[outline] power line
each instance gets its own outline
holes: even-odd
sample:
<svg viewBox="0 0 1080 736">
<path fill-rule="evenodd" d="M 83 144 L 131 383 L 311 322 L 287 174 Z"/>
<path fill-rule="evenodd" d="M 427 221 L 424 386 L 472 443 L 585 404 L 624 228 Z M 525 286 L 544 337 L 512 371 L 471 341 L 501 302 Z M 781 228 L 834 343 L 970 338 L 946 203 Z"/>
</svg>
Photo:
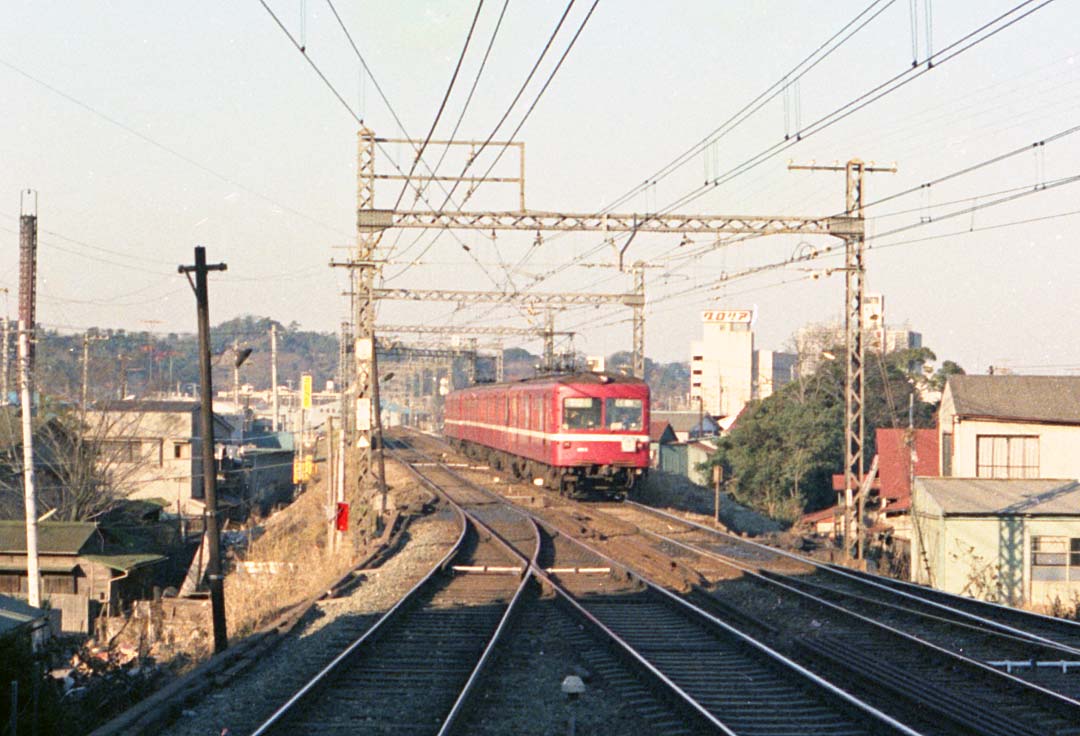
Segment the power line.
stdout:
<svg viewBox="0 0 1080 736">
<path fill-rule="evenodd" d="M 83 109 L 95 116 L 152 146 L 231 186 L 238 188 L 282 210 L 334 232 L 339 232 L 336 228 L 255 190 L 244 184 L 148 136 L 142 132 L 101 111 L 5 60 L 0 58 L 0 64 Z"/>
<path fill-rule="evenodd" d="M 484 4 L 484 0 L 479 0 L 463 46 L 448 85 L 431 126 L 426 136 L 414 158 L 402 188 L 397 197 L 392 209 L 397 210 L 408 188 L 411 178 L 433 135 L 445 109 L 463 63 Z"/>
<path fill-rule="evenodd" d="M 524 92 L 558 34 L 575 1 L 570 0 L 563 14 L 521 87 L 492 131 L 466 164 L 459 176 L 463 176 L 482 151 L 489 145 L 509 116 Z M 563 53 L 523 117 L 507 140 L 512 140 L 531 114 L 558 72 L 597 7 L 599 0 L 594 1 Z M 481 178 L 486 177 L 493 169 L 507 148 L 507 145 L 503 145 L 496 157 Z M 450 196 L 456 189 L 459 183 L 455 182 L 448 195 L 438 211 L 443 211 L 450 200 Z M 434 244 L 433 240 L 416 258 L 422 258 Z M 401 275 L 403 270 L 386 278 L 387 283 Z"/>
</svg>

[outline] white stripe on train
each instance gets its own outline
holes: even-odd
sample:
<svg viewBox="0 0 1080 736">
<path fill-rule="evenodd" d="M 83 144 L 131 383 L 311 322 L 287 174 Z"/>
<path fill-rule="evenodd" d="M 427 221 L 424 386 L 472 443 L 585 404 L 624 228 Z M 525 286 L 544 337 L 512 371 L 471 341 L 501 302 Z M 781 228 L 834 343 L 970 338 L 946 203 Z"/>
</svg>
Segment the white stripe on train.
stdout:
<svg viewBox="0 0 1080 736">
<path fill-rule="evenodd" d="M 578 433 L 546 433 L 542 431 L 508 427 L 467 420 L 459 420 L 445 419 L 444 424 L 495 431 L 541 439 L 546 439 L 553 442 L 620 442 L 624 440 L 632 440 L 638 442 L 649 442 L 649 435 Z"/>
</svg>

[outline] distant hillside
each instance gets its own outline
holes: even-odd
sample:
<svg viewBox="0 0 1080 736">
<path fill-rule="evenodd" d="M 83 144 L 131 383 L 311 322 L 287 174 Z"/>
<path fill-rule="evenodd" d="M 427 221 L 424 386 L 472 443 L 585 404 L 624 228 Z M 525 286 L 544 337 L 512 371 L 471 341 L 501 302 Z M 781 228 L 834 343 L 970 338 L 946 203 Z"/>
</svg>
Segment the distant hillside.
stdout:
<svg viewBox="0 0 1080 736">
<path fill-rule="evenodd" d="M 140 396 L 167 390 L 192 393 L 198 380 L 197 338 L 192 334 L 159 334 L 102 328 L 90 331 L 89 391 L 91 401 L 116 397 L 123 391 L 129 395 Z M 256 390 L 269 389 L 271 372 L 270 325 L 278 324 L 278 374 L 281 385 L 297 384 L 302 373 L 311 373 L 317 390 L 336 377 L 338 362 L 338 335 L 301 329 L 296 322 L 286 325 L 268 318 L 248 315 L 225 321 L 211 328 L 214 385 L 219 391 L 233 386 L 233 347 L 253 350 L 239 372 L 241 383 L 253 385 Z M 63 335 L 49 330 L 38 336 L 38 383 L 43 392 L 76 400 L 81 390 L 83 335 Z M 646 376 L 656 399 L 663 404 L 678 400 L 687 392 L 689 368 L 687 363 L 658 364 L 646 359 Z M 541 357 L 514 346 L 504 350 L 504 373 L 509 381 L 533 376 Z M 608 370 L 630 369 L 630 354 L 624 351 L 608 357 Z M 493 361 L 480 361 L 480 375 L 493 373 Z"/>
</svg>

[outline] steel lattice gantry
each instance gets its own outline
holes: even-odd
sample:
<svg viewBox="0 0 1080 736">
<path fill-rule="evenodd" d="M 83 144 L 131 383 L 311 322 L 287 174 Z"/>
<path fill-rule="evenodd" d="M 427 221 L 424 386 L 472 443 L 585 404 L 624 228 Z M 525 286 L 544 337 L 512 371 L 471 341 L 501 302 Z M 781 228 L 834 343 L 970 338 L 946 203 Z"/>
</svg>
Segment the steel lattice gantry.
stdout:
<svg viewBox="0 0 1080 736">
<path fill-rule="evenodd" d="M 362 229 L 410 228 L 419 229 L 453 229 L 580 232 L 701 234 L 786 234 L 850 236 L 853 229 L 862 230 L 861 223 L 851 216 L 805 217 L 654 214 L 595 214 L 528 211 L 475 212 L 471 211 L 420 211 L 360 210 L 358 214 L 358 227 Z"/>
<path fill-rule="evenodd" d="M 851 242 L 864 236 L 864 223 L 859 213 L 850 210 L 843 216 L 814 217 L 714 215 L 566 213 L 528 210 L 514 211 L 396 211 L 374 208 L 374 188 L 376 177 L 374 159 L 376 140 L 373 132 L 363 127 L 359 132 L 357 224 L 357 254 L 354 262 L 355 322 L 355 343 L 356 383 L 354 387 L 357 443 L 362 449 L 359 476 L 362 482 L 374 476 L 385 506 L 385 484 L 381 468 L 373 468 L 371 448 L 381 446 L 381 432 L 378 423 L 378 385 L 375 378 L 374 323 L 374 301 L 380 298 L 498 303 L 509 302 L 540 306 L 618 303 L 635 308 L 634 338 L 635 374 L 644 375 L 644 310 L 643 275 L 635 275 L 635 293 L 615 295 L 570 295 L 518 293 L 509 294 L 436 290 L 374 289 L 374 282 L 378 267 L 374 252 L 382 232 L 388 228 L 445 229 L 622 233 L 741 234 L 770 235 L 776 234 L 831 235 Z"/>
</svg>

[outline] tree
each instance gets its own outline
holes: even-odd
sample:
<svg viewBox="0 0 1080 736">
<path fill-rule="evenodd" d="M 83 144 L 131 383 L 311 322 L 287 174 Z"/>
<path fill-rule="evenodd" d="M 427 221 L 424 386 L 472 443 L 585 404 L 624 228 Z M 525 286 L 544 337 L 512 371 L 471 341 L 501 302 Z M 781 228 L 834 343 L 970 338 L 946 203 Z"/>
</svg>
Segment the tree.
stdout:
<svg viewBox="0 0 1080 736">
<path fill-rule="evenodd" d="M 845 367 L 842 360 L 819 358 L 813 371 L 800 376 L 766 399 L 748 404 L 729 435 L 722 438 L 710 463 L 722 465 L 736 499 L 773 517 L 790 522 L 807 510 L 824 507 L 835 501 L 831 475 L 843 472 Z M 923 366 L 935 358 L 932 350 L 921 348 L 883 354 L 867 353 L 864 377 L 864 417 L 865 425 L 864 466 L 868 466 L 876 451 L 875 430 L 879 427 L 907 426 L 909 400 L 916 428 L 934 426 L 936 406 L 922 400 L 919 395 L 926 381 Z M 822 350 L 823 355 L 843 356 L 843 349 Z"/>
<path fill-rule="evenodd" d="M 131 423 L 132 414 L 124 418 L 89 419 L 82 411 L 71 407 L 40 407 L 34 421 L 35 489 L 40 513 L 52 512 L 55 520 L 72 521 L 92 520 L 116 507 L 134 490 L 133 480 L 147 460 L 137 453 L 132 449 L 140 442 Z M 5 410 L 0 418 L 0 518 L 22 518 L 24 498 L 21 423 L 15 410 Z"/>
</svg>

